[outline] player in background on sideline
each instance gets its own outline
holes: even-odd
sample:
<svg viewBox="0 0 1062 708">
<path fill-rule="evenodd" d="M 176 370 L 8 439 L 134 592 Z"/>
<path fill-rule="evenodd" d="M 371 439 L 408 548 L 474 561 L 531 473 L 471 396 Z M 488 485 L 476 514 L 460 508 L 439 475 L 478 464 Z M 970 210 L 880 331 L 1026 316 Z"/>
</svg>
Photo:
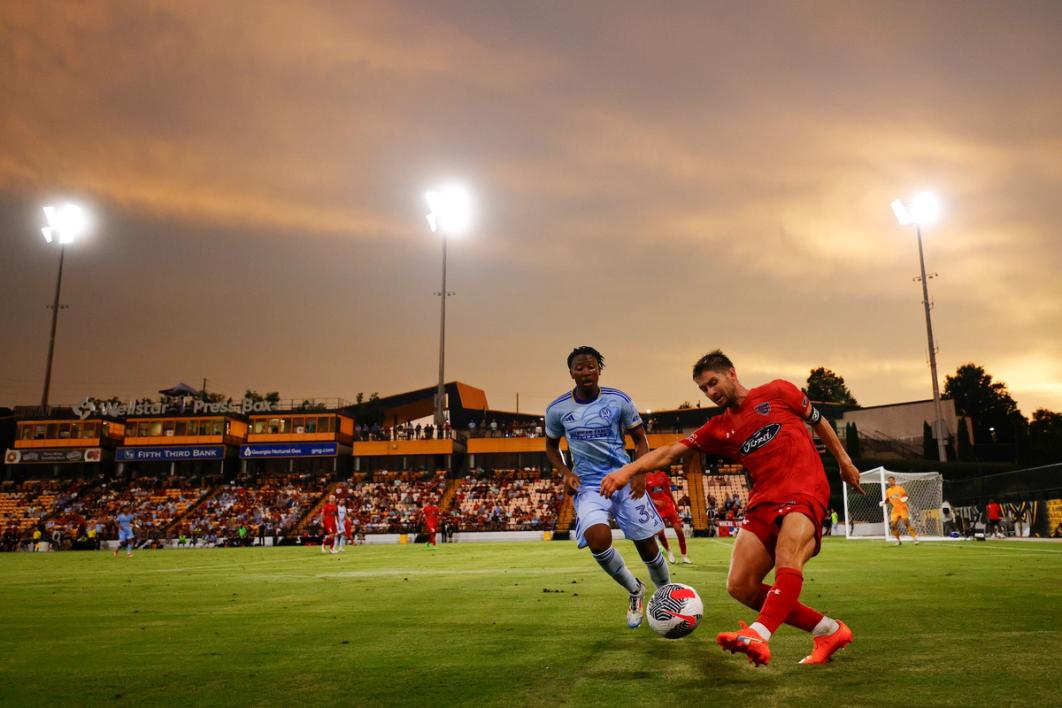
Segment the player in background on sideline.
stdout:
<svg viewBox="0 0 1062 708">
<path fill-rule="evenodd" d="M 604 478 L 601 485 L 602 494 L 608 494 L 642 471 L 673 465 L 695 451 L 726 457 L 745 466 L 753 482 L 744 521 L 734 544 L 726 587 L 731 596 L 760 613 L 753 625 L 717 635 L 716 641 L 724 650 L 745 653 L 754 665 L 766 665 L 772 659 L 768 643 L 783 622 L 813 634 L 813 651 L 801 664 L 822 664 L 853 639 L 852 631 L 844 624 L 800 603 L 804 564 L 820 550 L 823 517 L 829 500 L 829 486 L 822 463 L 804 423 L 810 424 L 839 463 L 842 478 L 862 495 L 858 472 L 829 424 L 795 385 L 779 379 L 750 390 L 740 383 L 732 361 L 717 349 L 698 360 L 693 367 L 693 381 L 709 399 L 725 410 L 685 439 L 656 450 Z M 776 574 L 773 587 L 762 582 L 773 566 Z"/>
<path fill-rule="evenodd" d="M 1003 516 L 1001 505 L 992 497 L 986 507 L 987 524 L 986 525 L 986 537 L 991 536 L 997 538 L 1004 538 L 1001 528 Z"/>
<path fill-rule="evenodd" d="M 337 507 L 337 531 L 333 540 L 332 549 L 333 552 L 344 552 L 346 543 L 347 508 L 344 500 L 341 500 Z"/>
<path fill-rule="evenodd" d="M 903 486 L 897 484 L 895 476 L 890 475 L 887 479 L 886 498 L 878 504 L 883 507 L 886 503 L 891 504 L 890 525 L 898 545 L 902 545 L 900 524 L 902 520 L 913 540 L 915 545 L 919 544 L 917 532 L 911 523 L 908 505 L 908 495 Z"/>
<path fill-rule="evenodd" d="M 425 545 L 426 548 L 436 548 L 436 536 L 438 529 L 439 508 L 435 503 L 433 499 L 429 499 L 422 509 L 422 516 L 423 522 L 428 539 Z"/>
<path fill-rule="evenodd" d="M 686 540 L 682 521 L 678 514 L 677 505 L 673 495 L 671 481 L 669 476 L 664 470 L 657 470 L 646 474 L 646 490 L 661 517 L 665 524 L 670 525 L 676 532 L 679 544 L 682 564 L 692 564 L 687 555 Z M 667 553 L 668 561 L 673 564 L 677 561 L 670 548 L 665 529 L 660 531 L 657 536 Z"/>
<path fill-rule="evenodd" d="M 629 628 L 635 629 L 642 624 L 646 587 L 628 569 L 622 556 L 613 546 L 610 516 L 615 518 L 625 537 L 633 541 L 648 570 L 651 579 L 658 588 L 670 582 L 669 568 L 654 538 L 665 527 L 653 503 L 645 498 L 644 475 L 639 475 L 629 486 L 626 482 L 605 495 L 598 492 L 601 479 L 607 474 L 631 462 L 625 450 L 625 434 L 629 434 L 634 442 L 636 458 L 648 453 L 648 443 L 642 421 L 631 399 L 623 391 L 599 386 L 599 378 L 604 365 L 603 356 L 593 347 L 583 346 L 573 350 L 567 357 L 568 371 L 576 386 L 548 405 L 545 415 L 546 454 L 555 471 L 565 476 L 567 491 L 574 496 L 579 548 L 587 546 L 602 569 L 629 593 L 626 619 Z M 565 464 L 560 452 L 560 440 L 563 436 L 567 439 L 573 462 L 574 471 Z"/>
<path fill-rule="evenodd" d="M 113 556 L 117 557 L 123 544 L 127 546 L 127 557 L 132 557 L 134 544 L 134 536 L 133 527 L 136 523 L 130 507 L 127 505 L 122 508 L 116 519 L 119 528 L 118 535 L 118 543 L 113 552 Z"/>
<path fill-rule="evenodd" d="M 337 527 L 338 508 L 336 502 L 336 498 L 334 494 L 330 494 L 326 503 L 322 508 L 322 523 L 324 534 L 322 539 L 321 550 L 322 553 L 336 553 L 334 547 L 330 548 L 326 547 L 334 544 Z"/>
<path fill-rule="evenodd" d="M 356 542 L 354 536 L 353 517 L 353 513 L 348 513 L 345 518 L 342 531 L 344 538 L 344 548 L 346 544 L 354 545 Z"/>
</svg>

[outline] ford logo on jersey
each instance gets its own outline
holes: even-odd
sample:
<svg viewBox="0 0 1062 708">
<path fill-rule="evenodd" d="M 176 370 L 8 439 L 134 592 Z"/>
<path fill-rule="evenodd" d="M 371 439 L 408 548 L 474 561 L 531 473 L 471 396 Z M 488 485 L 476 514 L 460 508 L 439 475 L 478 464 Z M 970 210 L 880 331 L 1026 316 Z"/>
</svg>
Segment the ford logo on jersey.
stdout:
<svg viewBox="0 0 1062 708">
<path fill-rule="evenodd" d="M 760 429 L 743 443 L 741 449 L 742 454 L 747 455 L 765 445 L 775 438 L 781 428 L 781 424 L 773 423 Z"/>
</svg>

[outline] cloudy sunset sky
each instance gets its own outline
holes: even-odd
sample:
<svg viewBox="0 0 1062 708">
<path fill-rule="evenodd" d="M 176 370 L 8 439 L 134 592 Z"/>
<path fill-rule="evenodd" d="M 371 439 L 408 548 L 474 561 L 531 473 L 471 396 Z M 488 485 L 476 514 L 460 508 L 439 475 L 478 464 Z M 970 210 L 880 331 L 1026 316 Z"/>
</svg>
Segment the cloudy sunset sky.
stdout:
<svg viewBox="0 0 1062 708">
<path fill-rule="evenodd" d="M 449 245 L 447 376 L 483 388 L 495 409 L 540 410 L 570 384 L 563 360 L 574 345 L 591 344 L 606 354 L 605 383 L 628 391 L 642 409 L 670 408 L 698 396 L 688 373 L 695 358 L 718 346 L 730 355 L 746 385 L 781 377 L 802 383 L 813 366 L 836 370 L 864 406 L 928 398 L 931 393 L 915 234 L 897 225 L 888 203 L 932 187 L 943 203 L 942 221 L 924 232 L 941 376 L 972 360 L 1006 383 L 1026 416 L 1039 406 L 1062 411 L 1062 8 L 1058 2 L 670 2 L 100 2 L 0 1 L 0 405 L 39 403 L 58 256 L 40 237 L 43 203 L 70 196 L 92 208 L 94 233 L 67 251 L 51 400 L 68 404 L 89 395 L 147 396 L 180 380 L 238 397 L 247 387 L 295 398 L 397 392 L 433 385 L 437 374 L 441 246 L 424 219 L 426 188 L 458 178 L 476 193 L 476 225 Z"/>
</svg>

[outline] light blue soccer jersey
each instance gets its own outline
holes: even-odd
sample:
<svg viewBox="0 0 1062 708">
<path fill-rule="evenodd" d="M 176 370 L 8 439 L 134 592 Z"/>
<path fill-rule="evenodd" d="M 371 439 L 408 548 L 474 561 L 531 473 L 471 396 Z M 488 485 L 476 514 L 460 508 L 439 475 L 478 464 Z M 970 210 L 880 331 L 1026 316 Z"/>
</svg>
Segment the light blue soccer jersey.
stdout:
<svg viewBox="0 0 1062 708">
<path fill-rule="evenodd" d="M 134 518 L 132 514 L 121 513 L 117 515 L 117 521 L 120 531 L 126 533 L 131 533 L 132 530 L 131 525 Z"/>
<path fill-rule="evenodd" d="M 571 390 L 551 403 L 546 410 L 545 423 L 547 436 L 554 439 L 566 438 L 574 460 L 573 471 L 580 479 L 582 488 L 592 487 L 596 488 L 607 474 L 629 463 L 630 459 L 625 450 L 624 434 L 643 423 L 631 398 L 618 389 L 601 387 L 599 396 L 593 401 L 586 403 L 577 401 Z"/>
</svg>

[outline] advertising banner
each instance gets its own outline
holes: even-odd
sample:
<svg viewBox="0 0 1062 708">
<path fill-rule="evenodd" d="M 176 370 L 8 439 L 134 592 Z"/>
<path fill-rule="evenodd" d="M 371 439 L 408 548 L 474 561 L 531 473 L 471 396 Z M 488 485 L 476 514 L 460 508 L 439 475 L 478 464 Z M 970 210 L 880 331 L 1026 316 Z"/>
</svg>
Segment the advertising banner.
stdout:
<svg viewBox="0 0 1062 708">
<path fill-rule="evenodd" d="M 165 461 L 163 462 L 198 460 L 223 460 L 225 447 L 221 445 L 205 446 L 146 447 L 119 447 L 116 451 L 116 461 L 122 462 L 145 461 Z"/>
<path fill-rule="evenodd" d="M 338 456 L 338 445 L 334 442 L 325 442 L 323 443 L 284 443 L 246 444 L 240 447 L 240 459 L 277 458 L 304 457 L 325 457 Z"/>
<path fill-rule="evenodd" d="M 45 464 L 68 463 L 101 462 L 101 448 L 91 448 L 34 449 L 19 450 L 7 449 L 4 460 L 6 464 Z"/>
</svg>

